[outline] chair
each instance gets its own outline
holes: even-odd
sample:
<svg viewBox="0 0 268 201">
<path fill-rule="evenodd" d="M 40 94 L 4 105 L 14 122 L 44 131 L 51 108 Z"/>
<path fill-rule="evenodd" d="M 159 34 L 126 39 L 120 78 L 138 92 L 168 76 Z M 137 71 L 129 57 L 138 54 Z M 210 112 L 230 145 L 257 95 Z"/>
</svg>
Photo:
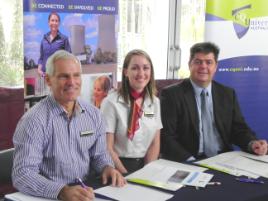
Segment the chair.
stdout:
<svg viewBox="0 0 268 201">
<path fill-rule="evenodd" d="M 10 148 L 12 149 L 8 149 L 0 151 L 0 162 L 1 166 L 0 171 L 0 199 L 4 197 L 5 194 L 11 193 L 16 191 L 12 185 L 11 173 L 12 173 L 13 158 L 14 148 Z"/>
<path fill-rule="evenodd" d="M 3 150 L 8 149 L 13 147 L 12 139 L 17 123 L 23 114 L 24 112 L 24 89 L 22 88 L 8 88 L 0 87 L 0 140 L 0 150 Z"/>
<path fill-rule="evenodd" d="M 160 96 L 162 89 L 163 89 L 169 86 L 177 84 L 183 81 L 181 80 L 183 79 L 160 79 L 155 81 L 156 83 L 157 92 L 157 96 Z"/>
<path fill-rule="evenodd" d="M 157 88 L 157 92 L 156 96 L 160 96 L 162 89 L 168 86 L 177 84 L 183 81 L 183 79 L 158 79 L 160 80 L 155 80 L 156 88 Z M 120 88 L 121 84 L 121 82 L 118 82 L 117 84 L 117 88 Z"/>
</svg>

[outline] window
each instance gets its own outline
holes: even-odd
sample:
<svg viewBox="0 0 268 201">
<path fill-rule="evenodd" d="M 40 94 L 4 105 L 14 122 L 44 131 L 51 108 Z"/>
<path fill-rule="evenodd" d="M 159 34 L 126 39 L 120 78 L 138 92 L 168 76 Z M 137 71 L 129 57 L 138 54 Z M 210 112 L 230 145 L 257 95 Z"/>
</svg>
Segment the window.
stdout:
<svg viewBox="0 0 268 201">
<path fill-rule="evenodd" d="M 120 81 L 121 77 L 122 65 L 124 58 L 128 51 L 137 48 L 145 50 L 151 57 L 155 68 L 155 79 L 178 78 L 189 77 L 188 65 L 189 49 L 195 42 L 203 41 L 204 37 L 205 0 L 171 0 L 167 1 L 159 0 L 119 0 L 119 23 L 118 46 L 118 78 Z"/>
<path fill-rule="evenodd" d="M 0 8 L 0 53 L 0 87 L 23 87 L 23 60 L 22 27 L 22 1 L 16 0 L 11 0 L 9 1 L 1 1 Z"/>
<path fill-rule="evenodd" d="M 181 50 L 181 64 L 180 68 L 178 72 L 178 77 L 180 78 L 184 78 L 189 76 L 188 63 L 190 47 L 195 43 L 204 41 L 204 37 L 205 17 L 205 0 L 182 0 L 181 13 L 180 38 L 180 42 L 179 42 Z"/>
<path fill-rule="evenodd" d="M 121 79 L 122 66 L 125 55 L 131 50 L 136 48 L 145 50 L 149 54 L 152 59 L 154 65 L 156 78 L 159 79 L 166 79 L 167 60 L 168 38 L 168 31 L 169 5 L 169 1 L 157 0 L 119 0 L 119 23 L 118 46 L 118 79 Z"/>
<path fill-rule="evenodd" d="M 24 92 L 23 87 L 23 57 L 22 28 L 22 1 L 18 0 L 10 0 L 8 1 L 0 1 L 0 112 L 0 150 L 9 148 L 13 146 L 12 142 L 12 138 L 17 122 L 22 115 L 24 110 L 24 106 L 23 95 Z"/>
</svg>

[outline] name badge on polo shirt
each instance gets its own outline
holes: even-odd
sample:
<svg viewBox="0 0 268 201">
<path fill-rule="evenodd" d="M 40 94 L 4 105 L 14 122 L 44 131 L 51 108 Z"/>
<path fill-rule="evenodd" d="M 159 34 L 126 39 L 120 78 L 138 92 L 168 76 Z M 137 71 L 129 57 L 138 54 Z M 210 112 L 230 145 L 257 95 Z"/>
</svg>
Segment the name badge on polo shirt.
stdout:
<svg viewBox="0 0 268 201">
<path fill-rule="evenodd" d="M 81 137 L 93 135 L 95 133 L 92 131 L 81 131 L 80 134 Z"/>
<path fill-rule="evenodd" d="M 154 112 L 152 111 L 144 111 L 144 116 L 147 117 L 154 117 Z"/>
</svg>

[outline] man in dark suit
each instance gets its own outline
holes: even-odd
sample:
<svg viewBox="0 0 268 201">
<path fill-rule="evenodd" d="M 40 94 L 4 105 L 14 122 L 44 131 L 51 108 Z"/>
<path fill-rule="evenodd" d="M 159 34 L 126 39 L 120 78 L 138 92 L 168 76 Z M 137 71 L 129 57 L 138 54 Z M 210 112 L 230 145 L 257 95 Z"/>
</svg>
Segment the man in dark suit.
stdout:
<svg viewBox="0 0 268 201">
<path fill-rule="evenodd" d="M 178 84 L 163 89 L 161 95 L 161 111 L 163 126 L 161 138 L 162 142 L 162 153 L 164 158 L 175 161 L 181 161 L 192 160 L 214 156 L 219 153 L 232 150 L 232 144 L 239 146 L 242 150 L 254 153 L 258 155 L 263 155 L 267 153 L 267 144 L 266 140 L 258 140 L 251 129 L 248 127 L 240 110 L 237 98 L 234 90 L 219 83 L 212 80 L 217 68 L 219 49 L 215 44 L 206 42 L 196 44 L 191 47 L 189 64 L 190 74 L 190 78 L 184 80 Z"/>
</svg>

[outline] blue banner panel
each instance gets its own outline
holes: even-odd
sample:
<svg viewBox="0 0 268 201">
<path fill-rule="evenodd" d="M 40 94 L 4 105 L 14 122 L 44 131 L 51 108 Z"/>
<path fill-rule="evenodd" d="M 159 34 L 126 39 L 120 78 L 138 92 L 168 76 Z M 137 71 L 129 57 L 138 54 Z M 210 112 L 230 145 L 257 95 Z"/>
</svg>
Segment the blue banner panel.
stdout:
<svg viewBox="0 0 268 201">
<path fill-rule="evenodd" d="M 248 124 L 256 133 L 259 138 L 263 138 L 268 140 L 268 80 L 268 70 L 267 66 L 268 60 L 268 42 L 267 38 L 268 30 L 268 12 L 267 8 L 268 4 L 268 0 L 234 0 L 226 3 L 226 0 L 206 0 L 206 7 L 205 40 L 213 42 L 219 46 L 220 50 L 218 69 L 214 79 L 235 89 L 240 103 L 241 109 Z"/>
<path fill-rule="evenodd" d="M 268 60 L 268 56 L 240 56 L 219 61 L 218 67 L 218 71 L 215 76 L 216 80 L 231 87 L 235 88 L 238 96 L 241 108 L 246 120 L 252 129 L 257 133 L 258 137 L 262 138 L 267 139 L 268 113 L 268 87 L 266 87 L 267 83 L 268 68 L 267 67 Z"/>
</svg>

